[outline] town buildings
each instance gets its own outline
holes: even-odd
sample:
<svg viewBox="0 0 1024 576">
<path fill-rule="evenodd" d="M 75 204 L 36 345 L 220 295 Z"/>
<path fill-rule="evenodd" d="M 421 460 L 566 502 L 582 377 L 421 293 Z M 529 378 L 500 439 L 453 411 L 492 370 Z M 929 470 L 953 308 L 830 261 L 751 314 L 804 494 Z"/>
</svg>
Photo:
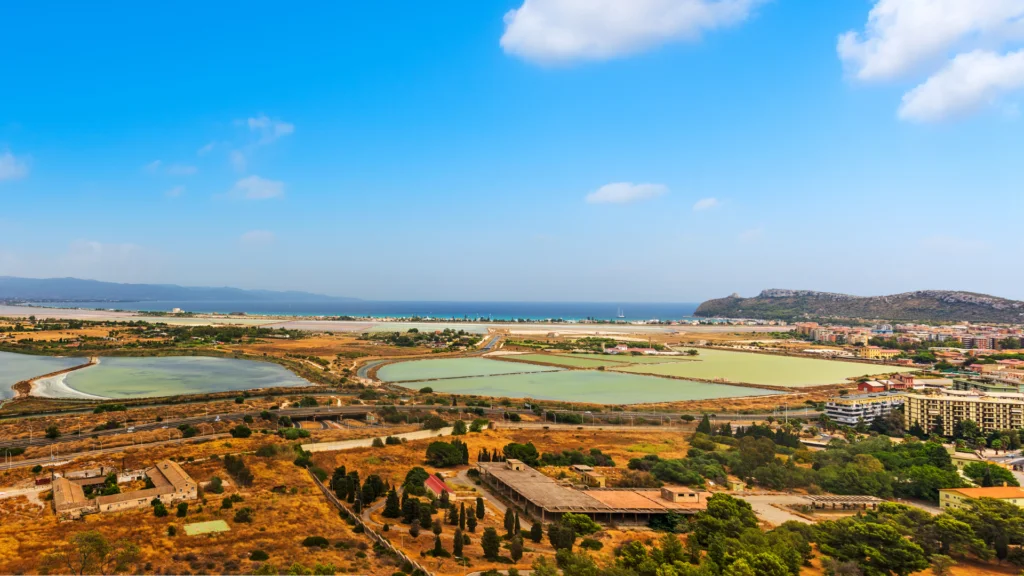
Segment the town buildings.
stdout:
<svg viewBox="0 0 1024 576">
<path fill-rule="evenodd" d="M 957 423 L 966 420 L 974 421 L 983 432 L 1024 428 L 1024 394 L 1016 393 L 987 393 L 977 390 L 964 391 L 950 389 L 931 394 L 906 393 L 904 407 L 904 422 L 907 429 L 917 425 L 927 431 L 935 430 L 943 436 L 952 436 Z"/>
</svg>

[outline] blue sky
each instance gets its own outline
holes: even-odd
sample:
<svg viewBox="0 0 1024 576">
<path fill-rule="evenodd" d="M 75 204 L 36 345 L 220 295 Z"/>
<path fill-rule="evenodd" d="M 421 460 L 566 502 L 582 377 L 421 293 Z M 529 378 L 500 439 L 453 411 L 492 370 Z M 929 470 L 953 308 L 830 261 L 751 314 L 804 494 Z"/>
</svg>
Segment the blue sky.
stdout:
<svg viewBox="0 0 1024 576">
<path fill-rule="evenodd" d="M 1023 0 L 977 0 L 963 13 L 961 0 L 771 0 L 502 0 L 429 3 L 380 0 L 373 2 L 275 3 L 21 3 L 0 9 L 0 274 L 301 290 L 376 299 L 499 300 L 689 301 L 780 286 L 876 295 L 925 288 L 965 289 L 1024 299 L 1020 273 L 1022 128 L 1018 106 L 1024 81 Z"/>
</svg>

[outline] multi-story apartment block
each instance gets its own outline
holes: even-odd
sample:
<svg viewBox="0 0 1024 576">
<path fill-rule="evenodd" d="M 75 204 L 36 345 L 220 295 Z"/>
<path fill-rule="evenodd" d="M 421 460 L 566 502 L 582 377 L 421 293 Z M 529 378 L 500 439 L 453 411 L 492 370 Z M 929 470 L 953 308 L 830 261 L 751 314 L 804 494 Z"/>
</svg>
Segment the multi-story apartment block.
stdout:
<svg viewBox="0 0 1024 576">
<path fill-rule="evenodd" d="M 904 404 L 904 396 L 900 394 L 881 393 L 879 394 L 869 394 L 832 398 L 826 404 L 826 414 L 835 423 L 850 426 L 854 426 L 862 422 L 869 424 L 878 417 L 885 415 Z"/>
<path fill-rule="evenodd" d="M 935 394 L 909 394 L 905 396 L 905 425 L 908 429 L 916 424 L 929 431 L 934 430 L 941 424 L 941 435 L 952 436 L 957 423 L 966 420 L 974 421 L 984 432 L 1024 428 L 1024 394 L 1016 393 L 986 393 L 976 390 L 967 391 L 953 390 L 946 390 Z"/>
</svg>

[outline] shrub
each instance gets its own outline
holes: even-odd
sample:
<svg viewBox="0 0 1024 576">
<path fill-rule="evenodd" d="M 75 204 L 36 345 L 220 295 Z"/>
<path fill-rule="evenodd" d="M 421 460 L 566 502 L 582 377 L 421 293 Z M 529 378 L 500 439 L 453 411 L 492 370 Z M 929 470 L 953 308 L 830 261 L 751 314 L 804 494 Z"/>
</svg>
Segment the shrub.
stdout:
<svg viewBox="0 0 1024 576">
<path fill-rule="evenodd" d="M 234 521 L 240 523 L 252 523 L 253 510 L 248 507 L 244 507 L 236 512 L 234 516 Z"/>
<path fill-rule="evenodd" d="M 172 525 L 169 525 L 167 529 L 167 535 L 170 537 L 174 537 L 176 534 L 176 527 Z"/>
<path fill-rule="evenodd" d="M 220 494 L 224 492 L 223 483 L 222 479 L 217 476 L 213 476 L 209 484 L 206 489 L 208 491 L 215 494 Z"/>
<path fill-rule="evenodd" d="M 235 438 L 246 438 L 250 437 L 252 433 L 251 429 L 243 424 L 240 424 L 230 430 L 231 436 Z"/>
<path fill-rule="evenodd" d="M 419 392 L 424 394 L 433 393 L 433 391 L 432 387 L 427 386 L 420 389 Z"/>
<path fill-rule="evenodd" d="M 403 442 L 402 441 L 401 439 L 393 436 L 388 436 L 385 440 L 385 444 L 388 445 L 399 445 Z"/>
<path fill-rule="evenodd" d="M 157 517 L 165 517 L 168 515 L 168 511 L 162 502 L 158 502 L 157 504 L 153 506 L 154 510 L 154 515 Z"/>
<path fill-rule="evenodd" d="M 262 550 L 253 550 L 250 554 L 249 559 L 253 561 L 265 561 L 269 559 L 268 553 Z"/>
<path fill-rule="evenodd" d="M 330 545 L 328 541 L 325 537 L 319 536 L 309 536 L 302 541 L 302 545 L 306 547 L 315 547 L 326 548 Z"/>
<path fill-rule="evenodd" d="M 188 508 L 188 503 L 182 502 L 177 505 L 177 510 L 176 514 L 178 518 L 183 518 L 187 516 Z"/>
<path fill-rule="evenodd" d="M 385 445 L 384 441 L 381 438 L 377 437 L 379 438 L 374 438 L 372 442 L 372 447 L 375 448 L 383 448 Z"/>
<path fill-rule="evenodd" d="M 592 550 L 599 550 L 603 548 L 602 542 L 592 538 L 584 538 L 580 543 L 580 547 L 585 549 Z"/>
</svg>

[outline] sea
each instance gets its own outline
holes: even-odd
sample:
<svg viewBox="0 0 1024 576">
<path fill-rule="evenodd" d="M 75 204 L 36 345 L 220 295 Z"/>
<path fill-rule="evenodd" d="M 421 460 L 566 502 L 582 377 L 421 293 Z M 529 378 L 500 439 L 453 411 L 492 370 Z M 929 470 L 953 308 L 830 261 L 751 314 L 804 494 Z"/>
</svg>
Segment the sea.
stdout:
<svg viewBox="0 0 1024 576">
<path fill-rule="evenodd" d="M 135 311 L 168 312 L 176 308 L 186 312 L 201 313 L 243 313 L 256 315 L 295 316 L 348 316 L 362 318 L 413 318 L 507 321 L 524 320 L 534 321 L 553 320 L 575 321 L 588 320 L 620 321 L 673 320 L 691 320 L 698 303 L 629 303 L 559 302 L 467 302 L 445 301 L 343 301 L 290 303 L 286 302 L 232 301 L 163 301 L 105 302 L 40 302 L 32 305 L 48 307 Z"/>
</svg>

